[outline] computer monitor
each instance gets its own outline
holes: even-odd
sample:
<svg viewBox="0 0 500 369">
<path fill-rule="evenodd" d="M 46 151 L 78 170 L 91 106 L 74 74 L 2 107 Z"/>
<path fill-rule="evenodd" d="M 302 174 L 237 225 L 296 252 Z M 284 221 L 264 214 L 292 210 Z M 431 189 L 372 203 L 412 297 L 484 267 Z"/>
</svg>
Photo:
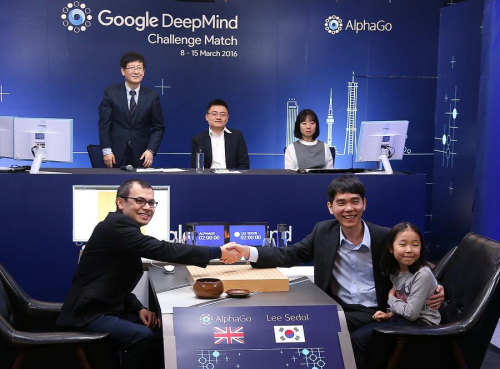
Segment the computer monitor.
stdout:
<svg viewBox="0 0 500 369">
<path fill-rule="evenodd" d="M 90 237 L 96 225 L 106 217 L 108 213 L 116 210 L 115 200 L 116 198 L 116 192 L 119 186 L 115 185 L 73 185 L 73 241 L 77 243 L 86 243 Z M 170 231 L 170 186 L 152 186 L 154 191 L 154 197 L 158 204 L 155 209 L 155 213 L 151 221 L 145 226 L 141 227 L 141 231 L 145 234 L 164 241 L 169 241 Z"/>
<path fill-rule="evenodd" d="M 199 223 L 186 223 L 186 232 L 184 236 L 184 242 L 190 245 L 205 246 L 221 246 L 227 243 L 226 230 L 226 223 L 219 223 L 201 222 Z"/>
<path fill-rule="evenodd" d="M 225 223 L 217 223 L 202 222 L 198 223 L 186 223 L 185 243 L 190 244 L 202 246 L 223 246 L 226 242 L 226 227 Z"/>
<path fill-rule="evenodd" d="M 251 246 L 263 246 L 263 240 L 268 237 L 268 227 L 267 223 L 235 223 L 228 225 L 229 242 L 235 242 L 239 244 Z"/>
<path fill-rule="evenodd" d="M 385 170 L 380 173 L 390 174 L 394 173 L 388 160 L 402 160 L 409 121 L 405 120 L 399 121 L 363 121 L 361 124 L 356 157 L 356 162 L 381 162 Z"/>
<path fill-rule="evenodd" d="M 41 118 L 28 118 L 14 117 L 14 159 L 23 160 L 33 160 L 30 173 L 38 173 L 42 161 L 68 162 L 69 163 L 73 162 L 73 119 Z"/>
<path fill-rule="evenodd" d="M 8 116 L 0 116 L 0 157 L 13 158 L 13 131 L 14 117 Z"/>
</svg>

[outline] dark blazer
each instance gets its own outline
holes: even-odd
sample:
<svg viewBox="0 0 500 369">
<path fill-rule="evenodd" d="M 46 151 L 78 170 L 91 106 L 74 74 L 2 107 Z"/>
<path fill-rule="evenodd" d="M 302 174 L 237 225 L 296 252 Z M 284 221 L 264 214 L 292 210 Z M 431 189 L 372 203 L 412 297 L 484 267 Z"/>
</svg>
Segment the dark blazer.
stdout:
<svg viewBox="0 0 500 369">
<path fill-rule="evenodd" d="M 274 267 L 289 267 L 298 265 L 304 263 L 314 262 L 314 283 L 331 296 L 330 285 L 334 263 L 340 243 L 340 223 L 336 220 L 326 220 L 316 224 L 311 234 L 310 234 L 301 241 L 287 247 L 279 248 L 258 248 L 258 262 L 251 265 L 259 268 Z M 371 238 L 371 249 L 376 292 L 379 308 L 384 310 L 387 306 L 388 293 L 392 285 L 388 276 L 381 276 L 380 260 L 385 241 L 389 232 L 389 228 L 379 226 L 366 222 Z"/>
<path fill-rule="evenodd" d="M 143 306 L 132 292 L 143 273 L 141 257 L 162 261 L 194 265 L 205 267 L 210 260 L 210 248 L 165 242 L 142 234 L 139 225 L 130 217 L 124 215 L 119 211 L 108 214 L 105 220 L 99 223 L 94 230 L 82 254 L 69 291 L 57 321 L 59 325 L 71 327 L 81 327 L 104 314 L 117 314 L 135 312 Z"/>
<path fill-rule="evenodd" d="M 101 148 L 111 148 L 115 157 L 117 167 L 124 165 L 131 164 L 135 167 L 141 167 L 143 162 L 138 159 L 148 149 L 157 154 L 164 132 L 163 115 L 158 94 L 153 90 L 141 85 L 135 113 L 131 121 L 128 106 L 125 83 L 108 87 L 105 91 L 103 99 L 99 106 L 99 135 Z M 132 156 L 131 161 L 125 162 L 126 147 L 130 147 Z"/>
<path fill-rule="evenodd" d="M 242 132 L 236 129 L 228 128 L 232 133 L 224 133 L 226 168 L 231 169 L 250 169 L 250 163 L 247 148 Z M 203 148 L 204 154 L 204 168 L 210 168 L 213 160 L 211 142 L 208 129 L 192 138 L 191 153 L 191 166 L 193 169 L 196 165 L 196 153 L 200 147 Z"/>
</svg>

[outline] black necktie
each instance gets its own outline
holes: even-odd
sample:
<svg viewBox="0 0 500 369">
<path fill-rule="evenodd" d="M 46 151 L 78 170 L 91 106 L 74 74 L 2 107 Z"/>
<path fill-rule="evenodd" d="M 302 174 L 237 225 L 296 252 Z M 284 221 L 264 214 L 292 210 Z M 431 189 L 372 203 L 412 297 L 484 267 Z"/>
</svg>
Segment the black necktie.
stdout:
<svg viewBox="0 0 500 369">
<path fill-rule="evenodd" d="M 133 115 L 136 109 L 137 105 L 135 99 L 136 91 L 132 90 L 130 92 L 131 97 L 130 104 L 130 116 L 134 116 Z"/>
</svg>

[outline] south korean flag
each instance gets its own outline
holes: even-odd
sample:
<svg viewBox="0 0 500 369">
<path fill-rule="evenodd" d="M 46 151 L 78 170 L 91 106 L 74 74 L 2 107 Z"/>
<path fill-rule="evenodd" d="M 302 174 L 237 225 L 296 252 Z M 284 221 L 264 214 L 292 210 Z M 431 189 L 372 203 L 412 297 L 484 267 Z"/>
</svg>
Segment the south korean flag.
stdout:
<svg viewBox="0 0 500 369">
<path fill-rule="evenodd" d="M 296 326 L 274 326 L 275 340 L 276 343 L 289 343 L 306 342 L 305 339 L 304 329 L 302 325 Z"/>
</svg>

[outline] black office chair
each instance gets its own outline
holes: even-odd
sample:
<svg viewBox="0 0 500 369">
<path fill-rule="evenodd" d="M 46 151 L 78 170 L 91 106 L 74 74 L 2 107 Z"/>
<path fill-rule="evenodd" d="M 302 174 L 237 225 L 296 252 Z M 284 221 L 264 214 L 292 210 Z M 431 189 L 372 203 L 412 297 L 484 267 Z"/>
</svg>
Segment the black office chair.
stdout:
<svg viewBox="0 0 500 369">
<path fill-rule="evenodd" d="M 104 164 L 102 151 L 99 145 L 92 144 L 88 144 L 90 145 L 87 145 L 87 149 L 89 156 L 92 168 L 106 168 L 105 164 Z"/>
<path fill-rule="evenodd" d="M 500 313 L 500 242 L 489 239 L 470 232 L 456 248 L 451 250 L 436 267 L 435 272 L 437 279 L 445 288 L 445 301 L 440 309 L 442 320 L 441 324 L 436 326 L 427 326 L 387 327 L 375 328 L 376 336 L 382 339 L 388 336 L 396 338 L 396 347 L 389 360 L 387 368 L 459 368 L 480 369 L 492 336 L 499 321 Z"/>
<path fill-rule="evenodd" d="M 334 147 L 329 147 L 333 160 L 332 167 L 334 167 L 336 155 L 336 148 Z"/>
<path fill-rule="evenodd" d="M 30 298 L 26 293 L 10 275 L 0 263 L 0 368 L 7 368 L 18 369 L 22 367 L 55 368 L 70 368 L 76 360 L 82 369 L 91 369 L 85 349 L 100 342 L 104 342 L 107 334 L 63 331 L 55 323 L 62 304 L 42 301 Z M 63 363 L 62 359 L 68 359 L 69 351 L 73 351 L 72 363 Z"/>
</svg>

